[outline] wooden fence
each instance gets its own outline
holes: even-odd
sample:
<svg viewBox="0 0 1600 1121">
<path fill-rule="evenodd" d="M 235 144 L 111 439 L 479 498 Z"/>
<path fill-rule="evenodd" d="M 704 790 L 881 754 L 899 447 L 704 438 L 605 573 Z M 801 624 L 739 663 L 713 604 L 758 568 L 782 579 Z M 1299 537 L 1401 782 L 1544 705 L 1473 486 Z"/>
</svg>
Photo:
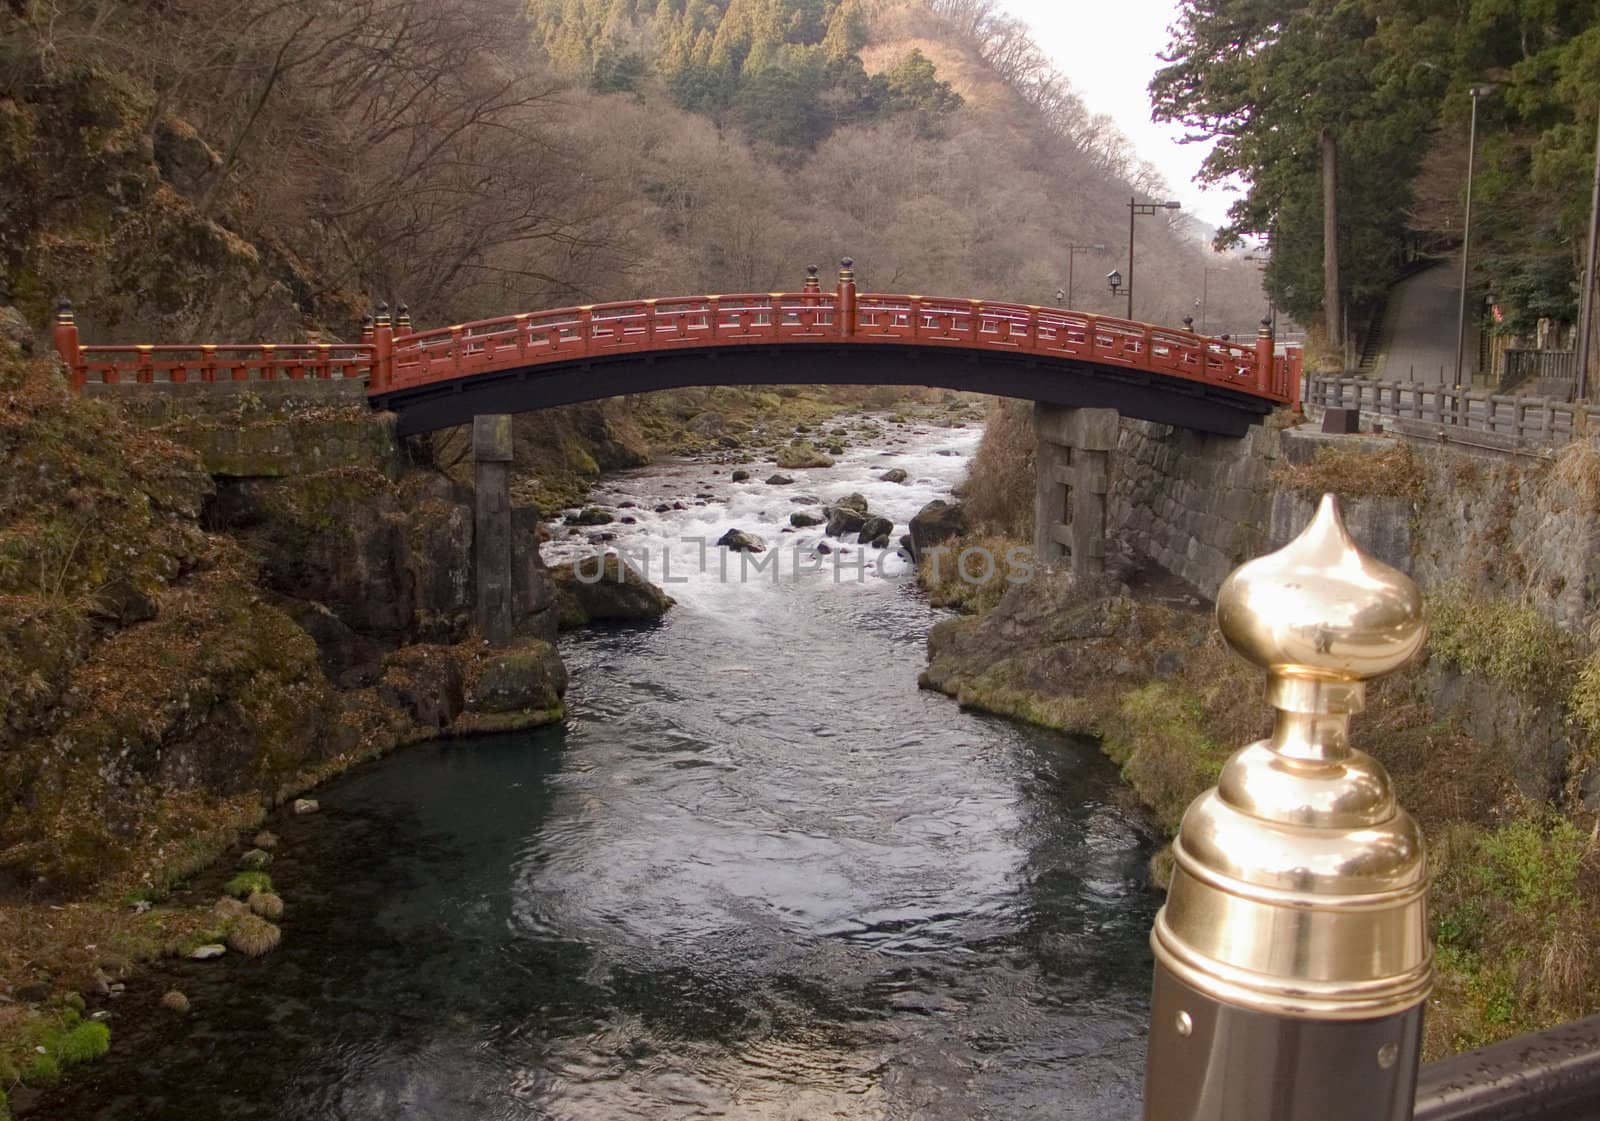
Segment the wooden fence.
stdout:
<svg viewBox="0 0 1600 1121">
<path fill-rule="evenodd" d="M 1378 380 L 1354 377 L 1307 375 L 1303 399 L 1307 406 L 1357 408 L 1364 412 L 1393 420 L 1395 430 L 1405 434 L 1508 450 L 1555 448 L 1580 437 L 1600 436 L 1600 404 L 1570 403 L 1545 397 L 1502 394 L 1482 389 L 1468 389 L 1434 383 Z"/>
</svg>

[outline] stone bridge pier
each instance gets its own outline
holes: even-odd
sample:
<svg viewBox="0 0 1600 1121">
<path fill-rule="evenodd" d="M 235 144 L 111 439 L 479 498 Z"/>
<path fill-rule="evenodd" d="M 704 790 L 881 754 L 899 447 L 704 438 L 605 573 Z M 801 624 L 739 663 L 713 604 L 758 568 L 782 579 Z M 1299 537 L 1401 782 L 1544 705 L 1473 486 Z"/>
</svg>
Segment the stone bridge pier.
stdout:
<svg viewBox="0 0 1600 1121">
<path fill-rule="evenodd" d="M 510 477 L 513 455 L 512 417 L 506 413 L 474 416 L 472 437 L 475 483 L 474 561 L 476 580 L 476 622 L 480 635 L 493 645 L 506 645 L 514 636 L 513 519 L 510 492 Z"/>
<path fill-rule="evenodd" d="M 1035 553 L 1041 563 L 1055 565 L 1069 558 L 1073 572 L 1079 576 L 1093 576 L 1104 571 L 1106 548 L 1106 514 L 1110 453 L 1117 446 L 1119 421 L 1117 409 L 1073 408 L 1039 403 L 1034 405 L 1036 452 Z"/>
</svg>

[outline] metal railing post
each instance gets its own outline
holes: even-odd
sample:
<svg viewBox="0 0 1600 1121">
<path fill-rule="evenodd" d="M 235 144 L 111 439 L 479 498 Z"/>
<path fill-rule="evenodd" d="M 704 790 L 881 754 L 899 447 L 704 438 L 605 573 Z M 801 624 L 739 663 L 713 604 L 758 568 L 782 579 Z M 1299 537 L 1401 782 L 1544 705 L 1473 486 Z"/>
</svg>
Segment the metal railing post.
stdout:
<svg viewBox="0 0 1600 1121">
<path fill-rule="evenodd" d="M 1219 629 L 1233 649 L 1268 671 L 1267 701 L 1277 710 L 1272 735 L 1233 754 L 1214 787 L 1190 805 L 1173 846 L 1176 871 L 1151 935 L 1156 961 L 1144 1113 L 1147 1121 L 1404 1121 L 1412 1117 L 1423 1011 L 1433 972 L 1425 915 L 1427 879 L 1421 831 L 1396 802 L 1385 768 L 1347 742 L 1349 717 L 1363 707 L 1365 682 L 1411 661 L 1425 641 L 1420 594 L 1408 576 L 1362 553 L 1345 529 L 1334 496 L 1325 495 L 1311 524 L 1287 547 L 1235 570 L 1216 597 Z"/>
<path fill-rule="evenodd" d="M 852 258 L 846 257 L 841 260 L 837 285 L 839 327 L 841 335 L 847 338 L 855 336 L 857 327 L 857 290 Z"/>
<path fill-rule="evenodd" d="M 70 300 L 64 297 L 58 299 L 53 334 L 54 347 L 65 365 L 69 384 L 74 391 L 81 391 L 85 380 L 78 329 Z"/>
<path fill-rule="evenodd" d="M 373 340 L 374 344 L 374 361 L 368 387 L 368 393 L 383 393 L 389 388 L 392 378 L 392 363 L 394 331 L 387 301 L 381 301 L 377 306 L 374 322 Z"/>
</svg>

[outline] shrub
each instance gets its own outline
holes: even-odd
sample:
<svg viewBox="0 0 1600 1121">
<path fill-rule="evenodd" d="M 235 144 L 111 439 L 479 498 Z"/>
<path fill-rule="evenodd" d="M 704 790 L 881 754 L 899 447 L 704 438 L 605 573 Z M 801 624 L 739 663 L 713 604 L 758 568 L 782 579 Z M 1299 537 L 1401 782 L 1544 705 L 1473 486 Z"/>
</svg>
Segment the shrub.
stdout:
<svg viewBox="0 0 1600 1121">
<path fill-rule="evenodd" d="M 1032 539 L 1035 489 L 1035 440 L 1031 404 L 1003 398 L 991 406 L 983 436 L 964 482 L 964 505 L 972 524 L 987 533 L 1027 540 Z"/>
<path fill-rule="evenodd" d="M 1433 654 L 1447 659 L 1462 670 L 1502 682 L 1532 701 L 1566 701 L 1578 677 L 1578 640 L 1541 613 L 1513 601 L 1481 598 L 1451 587 L 1429 597 L 1427 613 L 1431 631 L 1430 647 Z"/>
<path fill-rule="evenodd" d="M 275 949 L 281 941 L 281 929 L 254 914 L 241 917 L 234 924 L 228 934 L 228 945 L 235 950 L 250 957 L 259 957 Z"/>
<path fill-rule="evenodd" d="M 1320 447 L 1311 463 L 1281 465 L 1276 473 L 1277 481 L 1286 489 L 1313 500 L 1328 491 L 1343 496 L 1394 496 L 1418 499 L 1424 494 L 1424 478 L 1421 464 L 1406 445 L 1396 444 L 1391 448 L 1379 451 L 1355 448 Z"/>
</svg>

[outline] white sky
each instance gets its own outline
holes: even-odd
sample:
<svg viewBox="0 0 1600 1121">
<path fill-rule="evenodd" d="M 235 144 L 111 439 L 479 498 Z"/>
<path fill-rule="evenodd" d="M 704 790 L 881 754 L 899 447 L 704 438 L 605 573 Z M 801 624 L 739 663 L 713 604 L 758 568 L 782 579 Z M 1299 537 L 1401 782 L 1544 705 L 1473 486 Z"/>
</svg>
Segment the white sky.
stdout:
<svg viewBox="0 0 1600 1121">
<path fill-rule="evenodd" d="M 1005 0 L 1005 8 L 1031 26 L 1037 39 L 1092 111 L 1111 115 L 1142 158 L 1157 166 L 1186 210 L 1208 225 L 1220 225 L 1237 192 L 1214 189 L 1203 190 L 1192 180 L 1210 145 L 1177 143 L 1183 132 L 1178 126 L 1152 124 L 1147 86 L 1160 63 L 1156 55 L 1169 43 L 1167 28 L 1177 16 L 1177 0 Z"/>
</svg>

